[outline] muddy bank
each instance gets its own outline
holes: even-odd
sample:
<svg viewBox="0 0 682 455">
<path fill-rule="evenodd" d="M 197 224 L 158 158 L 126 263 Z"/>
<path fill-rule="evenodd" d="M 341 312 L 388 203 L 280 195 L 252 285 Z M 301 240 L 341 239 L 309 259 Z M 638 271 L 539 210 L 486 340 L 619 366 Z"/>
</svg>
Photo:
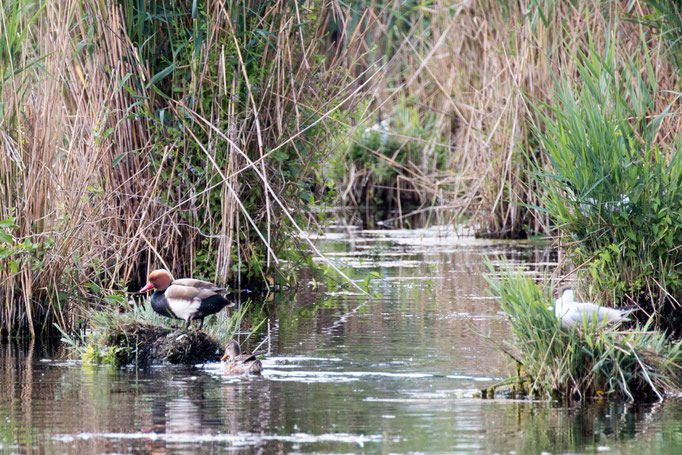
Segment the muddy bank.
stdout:
<svg viewBox="0 0 682 455">
<path fill-rule="evenodd" d="M 108 333 L 105 339 L 106 345 L 115 349 L 116 364 L 144 366 L 156 363 L 168 362 L 174 364 L 194 365 L 211 361 L 218 361 L 222 352 L 220 344 L 217 340 L 203 332 L 194 330 L 174 330 L 145 323 L 137 322 L 120 326 Z"/>
</svg>

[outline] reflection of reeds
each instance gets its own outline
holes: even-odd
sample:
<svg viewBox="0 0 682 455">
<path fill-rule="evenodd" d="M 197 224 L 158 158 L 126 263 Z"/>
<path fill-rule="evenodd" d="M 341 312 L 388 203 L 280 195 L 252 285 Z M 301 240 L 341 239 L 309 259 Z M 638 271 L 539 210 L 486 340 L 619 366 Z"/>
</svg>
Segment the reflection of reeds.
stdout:
<svg viewBox="0 0 682 455">
<path fill-rule="evenodd" d="M 496 416 L 494 423 L 489 419 L 483 420 L 490 429 L 491 438 L 486 438 L 484 444 L 489 452 L 498 452 L 532 453 L 543 450 L 565 453 L 574 453 L 598 451 L 598 447 L 608 446 L 615 451 L 665 453 L 671 444 L 661 435 L 661 428 L 666 428 L 674 418 L 677 403 L 673 402 L 649 404 L 645 405 L 624 403 L 616 400 L 598 400 L 587 406 L 558 405 L 553 402 L 540 403 L 527 400 L 511 401 L 507 400 L 495 408 L 502 411 L 501 416 Z M 492 429 L 502 428 L 507 431 L 496 431 Z M 517 438 L 510 437 L 509 434 L 516 434 Z"/>
<path fill-rule="evenodd" d="M 206 11 L 167 10 L 164 2 L 149 4 L 149 15 L 138 12 L 134 1 L 113 5 L 100 2 L 47 2 L 41 7 L 21 1 L 2 4 L 0 143 L 5 152 L 0 160 L 0 219 L 17 218 L 12 241 L 2 262 L 2 326 L 8 333 L 23 326 L 33 333 L 40 327 L 69 326 L 67 308 L 73 299 L 97 299 L 90 289 L 118 288 L 143 281 L 149 267 L 164 266 L 180 276 L 200 275 L 223 282 L 243 276 L 259 281 L 278 260 L 292 224 L 308 222 L 303 211 L 304 178 L 312 174 L 320 153 L 316 147 L 330 133 L 326 125 L 341 102 L 353 106 L 352 96 L 365 86 L 337 69 L 355 53 L 361 33 L 346 38 L 343 46 L 332 46 L 323 39 L 332 16 L 343 25 L 347 18 L 338 6 L 315 14 L 315 20 L 299 26 L 302 5 L 281 1 L 269 3 L 246 1 L 206 7 Z M 248 11 L 250 21 L 238 21 Z"/>
</svg>

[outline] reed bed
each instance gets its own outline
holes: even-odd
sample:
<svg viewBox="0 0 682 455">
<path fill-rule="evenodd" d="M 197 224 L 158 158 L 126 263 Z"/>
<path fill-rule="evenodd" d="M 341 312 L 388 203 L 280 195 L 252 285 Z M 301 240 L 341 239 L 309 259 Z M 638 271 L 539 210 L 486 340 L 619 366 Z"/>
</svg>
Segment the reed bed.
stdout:
<svg viewBox="0 0 682 455">
<path fill-rule="evenodd" d="M 641 304 L 645 320 L 653 314 L 658 327 L 679 333 L 679 163 L 681 121 L 679 53 L 680 17 L 676 2 L 587 0 L 577 2 L 432 2 L 427 8 L 409 3 L 391 4 L 393 27 L 382 36 L 371 35 L 380 44 L 376 52 L 392 65 L 376 87 L 375 98 L 365 107 L 382 121 L 357 134 L 344 159 L 344 189 L 363 189 L 354 195 L 372 195 L 369 184 L 419 205 L 455 208 L 456 215 L 469 215 L 479 237 L 521 237 L 543 233 L 562 240 L 587 293 L 606 305 Z M 410 124 L 400 120 L 406 111 L 429 128 L 429 134 L 412 134 Z M 442 160 L 432 160 L 433 147 L 413 153 L 403 144 L 444 144 L 440 149 Z M 353 190 L 339 193 L 355 205 L 370 198 L 354 196 Z"/>
<path fill-rule="evenodd" d="M 548 232 L 553 221 L 544 206 L 547 190 L 531 173 L 551 166 L 538 133 L 557 90 L 553 73 L 575 82 L 587 76 L 579 66 L 613 47 L 617 72 L 631 61 L 648 62 L 639 75 L 657 81 L 648 115 L 657 116 L 669 105 L 680 82 L 675 47 L 679 33 L 678 11 L 663 2 L 585 0 L 577 2 L 430 2 L 428 6 L 410 2 L 373 3 L 256 1 L 185 3 L 121 1 L 111 5 L 93 0 L 56 2 L 17 0 L 0 6 L 0 146 L 4 152 L 0 158 L 0 323 L 3 333 L 48 331 L 55 322 L 65 328 L 77 320 L 65 310 L 78 301 L 112 303 L 109 290 L 140 285 L 151 268 L 165 267 L 178 276 L 192 275 L 240 287 L 292 278 L 286 267 L 304 262 L 315 246 L 295 235 L 313 227 L 325 206 L 335 201 L 355 205 L 392 204 L 401 222 L 407 214 L 443 208 L 471 218 L 481 236 L 516 237 Z M 676 104 L 652 141 L 665 161 L 670 158 L 671 138 L 680 133 Z"/>
<path fill-rule="evenodd" d="M 343 37 L 343 46 L 325 37 L 332 22 L 344 29 L 350 14 L 337 3 L 272 1 L 206 2 L 194 10 L 190 4 L 159 2 L 29 1 L 3 2 L 0 32 L 2 91 L 0 95 L 0 218 L 3 222 L 0 275 L 2 304 L 0 320 L 4 334 L 49 332 L 54 322 L 65 328 L 76 322 L 75 303 L 118 305 L 110 290 L 130 286 L 134 291 L 152 268 L 167 267 L 177 276 L 192 275 L 238 286 L 275 279 L 283 274 L 282 259 L 297 260 L 297 248 L 289 249 L 293 233 L 315 220 L 306 209 L 314 199 L 315 167 L 324 150 L 317 148 L 331 132 L 330 121 L 341 105 L 353 107 L 355 97 L 373 80 L 371 71 L 356 79 L 345 69 L 363 50 L 359 34 Z"/>
<path fill-rule="evenodd" d="M 538 124 L 538 104 L 551 104 L 555 91 L 552 74 L 560 74 L 576 82 L 586 75 L 577 69 L 580 62 L 601 54 L 612 44 L 617 50 L 617 66 L 627 64 L 629 58 L 650 59 L 660 94 L 679 91 L 679 75 L 667 50 L 676 48 L 666 37 L 674 36 L 675 14 L 661 15 L 647 3 L 668 4 L 663 2 L 585 0 L 577 2 L 496 2 L 432 2 L 426 7 L 410 3 L 390 3 L 385 27 L 371 35 L 379 54 L 389 63 L 384 77 L 380 79 L 367 110 L 389 126 L 388 134 L 417 143 L 441 145 L 445 153 L 443 164 L 434 167 L 427 151 L 418 157 L 406 155 L 404 160 L 394 164 L 395 172 L 386 179 L 367 179 L 367 174 L 378 168 L 374 157 L 387 154 L 377 146 L 366 153 L 368 165 L 351 169 L 349 163 L 359 163 L 358 159 L 338 159 L 345 165 L 346 177 L 341 189 L 371 185 L 375 180 L 380 185 L 403 189 L 402 193 L 424 205 L 430 204 L 454 208 L 457 215 L 468 214 L 480 235 L 496 237 L 520 237 L 549 231 L 552 223 L 546 212 L 536 209 L 543 206 L 544 193 L 531 174 L 534 169 L 549 164 L 532 127 Z M 403 132 L 399 122 L 391 122 L 406 104 L 430 129 L 430 137 L 415 137 Z M 345 203 L 363 203 L 363 199 L 349 197 L 348 191 L 339 191 Z M 661 113 L 671 96 L 656 99 L 656 112 Z M 358 134 L 355 142 L 368 149 L 364 134 Z M 347 154 L 356 153 L 357 146 L 349 146 Z M 372 129 L 374 116 L 363 127 Z M 667 142 L 661 135 L 659 146 L 663 149 Z M 387 159 L 379 157 L 383 164 L 391 164 Z M 647 19 L 662 18 L 654 23 Z"/>
</svg>

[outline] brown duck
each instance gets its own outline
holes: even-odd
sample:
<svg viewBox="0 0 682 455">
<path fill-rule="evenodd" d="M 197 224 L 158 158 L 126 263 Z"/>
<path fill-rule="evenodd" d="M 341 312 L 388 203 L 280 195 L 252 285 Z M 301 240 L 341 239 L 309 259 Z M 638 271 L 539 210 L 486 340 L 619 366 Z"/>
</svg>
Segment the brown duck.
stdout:
<svg viewBox="0 0 682 455">
<path fill-rule="evenodd" d="M 254 374 L 260 374 L 262 370 L 262 365 L 255 355 L 246 353 L 242 354 L 239 344 L 235 340 L 231 340 L 227 345 L 225 351 L 225 355 L 220 359 L 225 362 L 223 366 L 225 373 L 231 375 Z"/>
<path fill-rule="evenodd" d="M 152 295 L 151 300 L 152 309 L 157 313 L 166 317 L 181 319 L 187 321 L 185 329 L 189 328 L 191 322 L 198 319 L 201 321 L 199 329 L 203 327 L 203 317 L 216 313 L 226 306 L 233 306 L 234 304 L 221 295 L 228 291 L 210 282 L 191 278 L 173 280 L 168 270 L 161 269 L 151 272 L 148 278 L 148 283 L 138 292 L 146 292 L 154 287 L 155 291 Z"/>
</svg>

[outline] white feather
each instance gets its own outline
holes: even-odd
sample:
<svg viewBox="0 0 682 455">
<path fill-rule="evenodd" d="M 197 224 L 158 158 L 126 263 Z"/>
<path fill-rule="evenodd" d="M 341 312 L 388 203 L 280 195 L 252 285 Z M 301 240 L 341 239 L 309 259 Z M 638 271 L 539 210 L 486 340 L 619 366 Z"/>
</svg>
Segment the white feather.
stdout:
<svg viewBox="0 0 682 455">
<path fill-rule="evenodd" d="M 199 308 L 201 303 L 201 299 L 197 297 L 191 300 L 185 299 L 171 298 L 167 298 L 169 306 L 172 312 L 179 318 L 184 319 L 186 322 L 192 314 L 193 315 Z"/>
<path fill-rule="evenodd" d="M 630 320 L 626 316 L 632 311 L 627 311 L 605 307 L 589 302 L 578 302 L 574 301 L 574 293 L 572 289 L 566 289 L 560 297 L 555 302 L 554 309 L 556 317 L 560 319 L 562 328 L 568 329 L 576 326 L 586 320 L 588 324 L 595 322 L 617 323 Z"/>
</svg>

